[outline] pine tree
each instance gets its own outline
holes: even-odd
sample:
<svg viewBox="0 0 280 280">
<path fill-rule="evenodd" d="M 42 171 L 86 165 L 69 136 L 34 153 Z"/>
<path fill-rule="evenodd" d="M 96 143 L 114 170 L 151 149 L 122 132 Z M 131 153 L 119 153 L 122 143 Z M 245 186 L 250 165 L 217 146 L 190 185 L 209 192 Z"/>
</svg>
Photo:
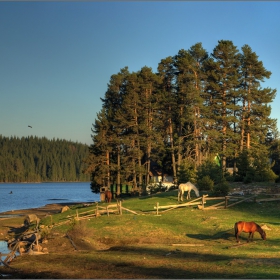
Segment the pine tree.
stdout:
<svg viewBox="0 0 280 280">
<path fill-rule="evenodd" d="M 242 109 L 240 115 L 240 131 L 241 135 L 240 144 L 240 149 L 243 150 L 245 146 L 248 150 L 254 145 L 257 150 L 260 148 L 259 144 L 264 142 L 268 132 L 273 128 L 273 121 L 269 118 L 271 111 L 271 107 L 267 105 L 272 102 L 276 95 L 276 91 L 269 88 L 261 88 L 260 83 L 269 78 L 271 74 L 271 72 L 265 69 L 262 62 L 258 60 L 258 57 L 247 44 L 242 47 L 242 55 L 240 59 L 241 63 L 241 71 Z"/>
<path fill-rule="evenodd" d="M 211 141 L 211 150 L 220 154 L 222 159 L 222 167 L 225 171 L 226 163 L 226 158 L 234 156 L 235 148 L 237 146 L 236 139 L 236 135 L 234 129 L 234 125 L 237 121 L 235 113 L 239 108 L 236 100 L 237 94 L 236 94 L 239 84 L 240 55 L 236 47 L 231 41 L 221 40 L 214 49 L 211 57 L 205 65 L 206 67 L 206 73 L 208 78 L 207 91 L 209 98 L 208 103 L 211 109 L 212 113 L 210 118 L 211 120 L 207 133 L 208 140 Z"/>
<path fill-rule="evenodd" d="M 177 105 L 176 102 L 176 73 L 177 69 L 175 68 L 174 63 L 173 57 L 170 56 L 162 60 L 158 65 L 158 74 L 161 80 L 160 87 L 161 96 L 160 109 L 162 117 L 163 128 L 162 129 L 163 137 L 165 144 L 166 153 L 170 154 L 172 165 L 173 176 L 175 183 L 177 180 L 177 166 L 175 149 L 174 130 L 175 132 L 174 121 L 176 118 Z"/>
</svg>

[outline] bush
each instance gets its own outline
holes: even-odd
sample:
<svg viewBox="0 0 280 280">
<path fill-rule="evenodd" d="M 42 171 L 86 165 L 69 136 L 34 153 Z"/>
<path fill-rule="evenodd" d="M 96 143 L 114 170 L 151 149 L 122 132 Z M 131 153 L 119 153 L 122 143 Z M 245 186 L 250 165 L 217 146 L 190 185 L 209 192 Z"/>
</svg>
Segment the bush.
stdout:
<svg viewBox="0 0 280 280">
<path fill-rule="evenodd" d="M 224 196 L 228 195 L 229 190 L 230 188 L 228 182 L 224 181 L 226 180 L 221 180 L 223 181 L 216 185 L 215 184 L 213 191 L 213 195 L 218 196 Z"/>
<path fill-rule="evenodd" d="M 250 183 L 254 181 L 259 182 L 266 182 L 264 181 L 275 182 L 278 177 L 272 170 L 273 164 L 270 163 L 269 158 L 267 151 L 256 151 L 253 155 L 249 153 L 246 149 L 245 151 L 241 152 L 237 160 L 238 176 L 235 178 L 246 183 Z"/>
<path fill-rule="evenodd" d="M 200 190 L 211 191 L 213 191 L 214 183 L 214 182 L 210 177 L 208 174 L 207 176 L 205 176 L 197 181 L 197 184 Z"/>
<path fill-rule="evenodd" d="M 275 182 L 279 176 L 274 173 L 273 170 L 269 169 L 268 169 L 256 174 L 255 179 L 256 181 L 261 182 Z"/>
<path fill-rule="evenodd" d="M 190 181 L 191 183 L 195 184 L 196 182 L 196 172 L 194 164 L 184 161 L 180 166 L 178 172 L 178 184 L 182 183 L 186 183 Z"/>
<path fill-rule="evenodd" d="M 67 232 L 68 235 L 72 237 L 70 238 L 80 238 L 87 235 L 88 229 L 86 223 L 87 222 L 82 221 L 78 221 L 75 219 L 73 219 L 73 223 L 71 223 L 68 231 Z"/>
<path fill-rule="evenodd" d="M 213 184 L 217 184 L 221 182 L 223 178 L 222 168 L 212 161 L 208 159 L 203 164 L 198 167 L 197 173 L 197 177 L 200 179 L 201 179 L 206 176 L 207 176 L 215 183 Z"/>
</svg>

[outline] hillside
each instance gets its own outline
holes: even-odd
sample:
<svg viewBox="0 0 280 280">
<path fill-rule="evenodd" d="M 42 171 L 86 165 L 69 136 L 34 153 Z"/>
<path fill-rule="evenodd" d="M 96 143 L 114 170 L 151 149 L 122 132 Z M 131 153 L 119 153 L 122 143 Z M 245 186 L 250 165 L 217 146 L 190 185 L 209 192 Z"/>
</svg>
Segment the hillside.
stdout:
<svg viewBox="0 0 280 280">
<path fill-rule="evenodd" d="M 33 137 L 24 137 L 20 138 L 16 137 L 10 137 L 10 138 L 0 135 L 0 182 L 37 182 L 60 181 L 89 181 L 89 175 L 83 174 L 84 164 L 83 160 L 85 159 L 88 153 L 88 146 L 80 143 L 57 139 L 50 140 L 44 137 L 43 138 Z"/>
</svg>

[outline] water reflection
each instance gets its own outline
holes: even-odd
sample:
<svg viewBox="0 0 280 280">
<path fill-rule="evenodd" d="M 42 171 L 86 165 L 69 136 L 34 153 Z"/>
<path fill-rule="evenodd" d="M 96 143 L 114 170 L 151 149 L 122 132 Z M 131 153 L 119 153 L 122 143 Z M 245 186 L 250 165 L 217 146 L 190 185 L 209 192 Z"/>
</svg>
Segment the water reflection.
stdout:
<svg viewBox="0 0 280 280">
<path fill-rule="evenodd" d="M 10 253 L 11 250 L 8 248 L 7 241 L 0 241 L 0 251 L 2 254 L 6 254 Z M 7 256 L 2 256 L 1 254 L 1 260 L 4 261 L 6 257 Z M 0 264 L 1 265 L 3 265 L 1 261 Z"/>
</svg>

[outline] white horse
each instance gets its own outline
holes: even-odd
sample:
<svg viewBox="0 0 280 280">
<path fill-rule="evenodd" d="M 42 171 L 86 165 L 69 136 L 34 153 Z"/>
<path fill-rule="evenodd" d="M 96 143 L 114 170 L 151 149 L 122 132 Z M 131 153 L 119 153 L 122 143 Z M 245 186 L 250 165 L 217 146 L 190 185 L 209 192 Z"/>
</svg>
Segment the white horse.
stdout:
<svg viewBox="0 0 280 280">
<path fill-rule="evenodd" d="M 187 191 L 188 192 L 187 197 L 187 199 L 190 199 L 191 198 L 190 195 L 191 190 L 194 190 L 197 197 L 199 197 L 199 192 L 196 186 L 191 183 L 192 182 L 186 182 L 188 183 L 183 183 L 179 185 L 178 192 L 178 201 L 183 201 L 183 196 L 185 191 Z"/>
</svg>

